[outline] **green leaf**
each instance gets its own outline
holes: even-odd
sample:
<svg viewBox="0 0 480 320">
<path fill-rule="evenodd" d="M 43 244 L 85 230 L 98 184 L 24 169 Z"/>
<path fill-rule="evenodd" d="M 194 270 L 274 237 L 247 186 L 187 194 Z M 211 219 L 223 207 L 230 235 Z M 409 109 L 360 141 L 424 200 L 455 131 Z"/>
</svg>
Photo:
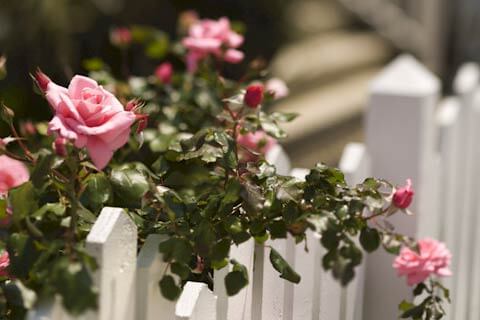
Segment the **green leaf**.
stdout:
<svg viewBox="0 0 480 320">
<path fill-rule="evenodd" d="M 94 285 L 89 271 L 86 266 L 78 262 L 70 262 L 66 256 L 57 261 L 52 271 L 53 279 L 53 283 L 57 292 L 61 295 L 63 305 L 72 315 L 78 315 L 89 309 L 95 309 L 97 306 L 97 295 L 94 289 Z"/>
<path fill-rule="evenodd" d="M 275 121 L 282 122 L 288 122 L 292 121 L 296 118 L 297 118 L 299 114 L 297 113 L 292 113 L 278 112 L 274 112 L 269 116 L 272 117 Z"/>
<path fill-rule="evenodd" d="M 232 296 L 236 294 L 242 289 L 246 286 L 248 285 L 248 279 L 242 271 L 235 270 L 228 273 L 225 278 L 225 285 L 228 296 Z"/>
<path fill-rule="evenodd" d="M 149 184 L 146 175 L 130 165 L 123 165 L 113 169 L 110 175 L 110 180 L 113 187 L 116 202 L 126 207 L 135 208 L 140 207 L 142 198 L 149 189 Z"/>
<path fill-rule="evenodd" d="M 415 288 L 413 291 L 414 296 L 416 296 L 421 295 L 424 290 L 427 290 L 427 288 L 425 284 L 423 283 L 419 283 Z"/>
<path fill-rule="evenodd" d="M 98 174 L 93 174 L 88 177 L 85 182 L 86 186 L 84 191 L 81 197 L 81 202 L 88 208 L 95 212 L 100 211 L 105 205 L 110 203 L 113 199 L 113 190 L 109 180 L 104 173 L 96 173 Z"/>
<path fill-rule="evenodd" d="M 172 237 L 164 241 L 159 244 L 159 250 L 163 255 L 164 261 L 169 261 L 173 259 L 178 262 L 185 263 L 185 264 L 190 262 L 193 252 L 191 246 L 187 240 L 176 237 Z"/>
<path fill-rule="evenodd" d="M 23 219 L 33 213 L 38 209 L 37 194 L 31 181 L 29 181 L 9 191 L 9 200 L 12 207 L 13 213 L 13 221 L 17 224 Z"/>
<path fill-rule="evenodd" d="M 211 257 L 213 261 L 221 261 L 227 258 L 230 250 L 230 240 L 226 239 L 223 239 L 216 243 L 212 251 L 212 257 Z"/>
<path fill-rule="evenodd" d="M 33 169 L 30 179 L 33 183 L 36 188 L 41 188 L 46 178 L 49 173 L 55 158 L 54 154 L 47 150 L 42 150 L 44 151 L 40 152 L 38 157 L 37 162 Z"/>
<path fill-rule="evenodd" d="M 160 59 L 164 57 L 168 52 L 169 46 L 169 41 L 167 36 L 163 33 L 157 33 L 153 39 L 147 44 L 145 50 L 145 54 L 150 58 L 156 59 Z"/>
<path fill-rule="evenodd" d="M 64 215 L 66 209 L 64 204 L 59 203 L 48 203 L 44 205 L 39 209 L 37 210 L 32 214 L 32 217 L 39 220 L 40 219 L 47 213 L 49 212 L 55 214 L 53 215 L 58 216 L 60 217 Z"/>
<path fill-rule="evenodd" d="M 161 291 L 162 295 L 167 299 L 173 301 L 174 301 L 180 296 L 182 289 L 178 286 L 177 286 L 173 277 L 169 275 L 165 275 L 160 281 L 159 284 Z"/>
<path fill-rule="evenodd" d="M 376 229 L 367 227 L 365 227 L 361 230 L 360 234 L 360 238 L 359 239 L 362 246 L 367 252 L 372 252 L 378 249 L 379 246 L 381 241 L 380 235 Z"/>
<path fill-rule="evenodd" d="M 274 269 L 278 271 L 280 273 L 280 277 L 294 283 L 299 283 L 301 278 L 299 274 L 295 272 L 283 257 L 273 248 L 271 248 L 270 255 L 270 260 Z"/>
<path fill-rule="evenodd" d="M 171 272 L 179 276 L 182 280 L 186 280 L 189 277 L 190 273 L 190 268 L 185 264 L 177 262 L 175 262 L 170 265 Z"/>
<path fill-rule="evenodd" d="M 24 286 L 20 280 L 12 280 L 14 281 L 4 283 L 2 286 L 3 292 L 9 304 L 27 309 L 32 308 L 37 298 L 35 292 Z"/>
<path fill-rule="evenodd" d="M 82 67 L 88 71 L 99 71 L 105 68 L 105 64 L 101 58 L 95 57 L 94 58 L 86 59 L 85 58 L 82 62 Z"/>
</svg>

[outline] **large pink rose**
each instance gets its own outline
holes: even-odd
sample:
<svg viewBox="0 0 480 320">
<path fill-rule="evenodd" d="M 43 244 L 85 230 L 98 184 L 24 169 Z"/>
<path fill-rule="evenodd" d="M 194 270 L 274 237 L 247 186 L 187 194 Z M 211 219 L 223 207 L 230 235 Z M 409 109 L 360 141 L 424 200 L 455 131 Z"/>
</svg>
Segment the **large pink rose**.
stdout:
<svg viewBox="0 0 480 320">
<path fill-rule="evenodd" d="M 29 179 L 29 174 L 28 170 L 25 165 L 21 162 L 17 160 L 11 158 L 5 155 L 0 155 L 0 196 L 5 196 L 9 190 L 18 186 L 28 181 Z"/>
<path fill-rule="evenodd" d="M 451 258 L 451 254 L 444 244 L 436 240 L 427 238 L 418 241 L 419 252 L 418 253 L 406 247 L 402 248 L 400 254 L 394 259 L 393 267 L 396 269 L 399 276 L 407 276 L 407 285 L 412 286 L 424 281 L 431 275 L 446 276 L 450 276 L 452 273 L 449 268 Z"/>
<path fill-rule="evenodd" d="M 237 139 L 237 143 L 243 148 L 240 148 L 239 153 L 242 161 L 248 162 L 257 160 L 259 154 L 266 154 L 271 148 L 277 144 L 276 140 L 269 136 L 263 131 L 259 130 L 254 133 L 248 133 L 244 135 L 239 135 Z"/>
<path fill-rule="evenodd" d="M 135 121 L 136 115 L 131 111 L 126 111 L 114 95 L 107 91 L 95 81 L 87 77 L 77 75 L 71 81 L 67 89 L 52 82 L 44 75 L 37 74 L 37 80 L 44 91 L 47 99 L 54 110 L 55 114 L 49 125 L 49 133 L 53 133 L 68 140 L 72 141 L 77 148 L 86 147 L 89 155 L 96 167 L 100 170 L 106 166 L 113 156 L 113 152 L 126 144 L 129 138 L 130 128 Z"/>
<path fill-rule="evenodd" d="M 228 18 L 223 17 L 218 20 L 203 19 L 190 26 L 188 36 L 183 39 L 182 43 L 189 51 L 186 58 L 187 62 L 187 67 L 190 72 L 194 72 L 197 68 L 198 62 L 206 57 L 210 54 L 229 63 L 238 63 L 242 61 L 244 57 L 244 53 L 236 49 L 242 45 L 244 40 L 243 36 L 237 33 L 231 29 L 230 22 Z"/>
</svg>

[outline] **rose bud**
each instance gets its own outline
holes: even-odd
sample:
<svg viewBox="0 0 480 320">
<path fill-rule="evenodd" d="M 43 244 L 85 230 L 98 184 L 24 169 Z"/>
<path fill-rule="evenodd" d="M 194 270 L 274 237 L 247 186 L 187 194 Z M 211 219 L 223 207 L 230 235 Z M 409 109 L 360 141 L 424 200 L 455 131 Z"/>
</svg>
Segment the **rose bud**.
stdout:
<svg viewBox="0 0 480 320">
<path fill-rule="evenodd" d="M 263 99 L 264 89 L 263 85 L 259 84 L 256 84 L 248 86 L 244 97 L 244 103 L 249 107 L 253 109 L 255 109 L 262 103 Z"/>
<path fill-rule="evenodd" d="M 124 47 L 128 46 L 131 42 L 132 40 L 132 36 L 131 32 L 128 28 L 124 27 L 120 27 L 112 30 L 110 35 L 110 39 L 112 44 L 118 47 Z"/>
<path fill-rule="evenodd" d="M 34 76 L 36 83 L 38 87 L 42 92 L 46 92 L 48 87 L 48 85 L 51 81 L 51 79 L 46 75 L 38 68 Z"/>
<path fill-rule="evenodd" d="M 172 79 L 173 72 L 173 68 L 171 63 L 167 62 L 161 64 L 157 67 L 155 71 L 155 75 L 160 82 L 164 84 L 170 84 Z"/>
<path fill-rule="evenodd" d="M 54 148 L 56 154 L 61 157 L 66 157 L 67 155 L 66 143 L 66 139 L 62 137 L 57 137 L 54 142 L 53 146 L 53 150 Z"/>
<path fill-rule="evenodd" d="M 413 191 L 411 179 L 407 179 L 406 182 L 406 186 L 396 189 L 393 196 L 393 205 L 398 208 L 401 209 L 405 209 L 409 207 L 413 199 L 414 193 L 414 189 Z"/>
</svg>

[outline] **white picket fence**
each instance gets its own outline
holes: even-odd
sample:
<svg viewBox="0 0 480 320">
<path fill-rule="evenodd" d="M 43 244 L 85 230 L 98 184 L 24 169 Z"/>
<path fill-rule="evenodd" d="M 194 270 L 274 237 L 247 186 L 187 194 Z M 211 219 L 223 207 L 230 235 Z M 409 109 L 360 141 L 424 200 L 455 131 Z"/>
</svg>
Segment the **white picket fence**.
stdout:
<svg viewBox="0 0 480 320">
<path fill-rule="evenodd" d="M 461 68 L 455 82 L 456 96 L 440 99 L 440 81 L 411 56 L 401 56 L 383 71 L 371 84 L 369 107 L 366 116 L 366 144 L 352 143 L 346 147 L 339 166 L 345 173 L 347 181 L 353 185 L 370 176 L 381 177 L 400 185 L 408 178 L 412 178 L 416 194 L 411 208 L 415 213 L 414 217 L 398 215 L 391 220 L 399 231 L 417 238 L 431 236 L 446 242 L 453 255 L 453 277 L 445 279 L 445 285 L 451 289 L 452 304 L 447 307 L 448 319 L 463 320 L 480 320 L 480 272 L 480 236 L 480 219 L 476 219 L 479 206 L 480 142 L 476 141 L 480 134 L 480 81 L 480 68 L 474 64 L 468 64 Z M 151 320 L 156 319 L 247 320 L 382 320 L 396 319 L 398 315 L 397 305 L 401 300 L 411 296 L 404 280 L 397 277 L 392 267 L 393 256 L 380 252 L 370 255 L 356 271 L 356 278 L 348 288 L 343 288 L 321 269 L 321 257 L 324 252 L 316 235 L 308 234 L 309 253 L 305 252 L 303 244 L 295 245 L 293 239 L 277 240 L 268 243 L 283 255 L 303 279 L 297 286 L 282 280 L 270 264 L 267 249 L 250 241 L 231 248 L 231 256 L 247 267 L 250 277 L 250 284 L 236 296 L 227 297 L 223 279 L 228 272 L 227 268 L 214 273 L 214 292 L 210 291 L 205 284 L 188 282 L 177 302 L 166 301 L 160 294 L 158 283 L 167 267 L 157 250 L 162 238 L 157 235 L 150 236 L 136 257 L 136 227 L 122 209 L 105 207 L 87 239 L 87 249 L 99 262 L 100 267 L 94 277 L 99 290 L 99 310 L 85 315 L 77 319 Z M 62 320 L 73 319 L 61 309 L 60 300 L 41 302 L 28 316 L 29 320 Z M 290 174 L 300 179 L 304 178 L 306 169 L 291 169 L 288 158 L 279 146 L 266 156 L 281 174 Z"/>
<path fill-rule="evenodd" d="M 162 239 L 161 235 L 150 235 L 137 256 L 137 230 L 133 222 L 121 208 L 103 208 L 99 217 L 87 238 L 87 251 L 98 260 L 99 268 L 93 277 L 99 290 L 99 310 L 74 318 L 62 309 L 60 299 L 42 302 L 28 314 L 28 320 L 69 320 L 74 319 L 91 320 L 171 320 L 175 319 L 204 320 L 220 320 L 333 319 L 355 320 L 361 306 L 357 299 L 361 297 L 362 277 L 358 277 L 354 284 L 347 290 L 342 288 L 330 275 L 322 271 L 321 260 L 324 251 L 317 236 L 309 233 L 308 240 L 309 253 L 305 252 L 303 244 L 295 245 L 294 239 L 275 240 L 268 243 L 284 256 L 302 277 L 300 284 L 294 285 L 280 278 L 268 259 L 269 249 L 255 244 L 253 240 L 231 248 L 231 256 L 247 267 L 250 278 L 250 284 L 235 296 L 228 298 L 224 284 L 224 277 L 229 271 L 227 267 L 214 273 L 214 292 L 210 291 L 205 283 L 187 282 L 180 297 L 176 302 L 169 301 L 161 296 L 158 283 L 167 268 L 158 251 L 158 246 Z M 280 174 L 292 174 L 300 179 L 304 178 L 306 171 L 302 169 L 290 170 L 290 161 L 281 147 L 277 146 L 267 156 L 270 162 L 275 164 Z M 345 164 L 353 171 L 359 171 L 360 163 Z M 352 181 L 358 182 L 355 176 L 351 176 Z"/>
</svg>

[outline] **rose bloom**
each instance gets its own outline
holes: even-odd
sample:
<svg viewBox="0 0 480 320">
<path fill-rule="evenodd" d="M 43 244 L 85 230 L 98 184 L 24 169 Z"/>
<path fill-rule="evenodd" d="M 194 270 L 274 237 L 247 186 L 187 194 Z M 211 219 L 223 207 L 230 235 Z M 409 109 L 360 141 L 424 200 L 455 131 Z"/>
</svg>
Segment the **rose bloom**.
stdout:
<svg viewBox="0 0 480 320">
<path fill-rule="evenodd" d="M 416 252 L 407 247 L 402 247 L 400 254 L 394 259 L 393 267 L 397 270 L 398 276 L 407 276 L 407 285 L 412 286 L 418 284 L 426 280 L 431 275 L 446 276 L 450 276 L 452 273 L 449 268 L 451 258 L 451 254 L 444 244 L 436 240 L 427 238 L 418 241 L 419 253 Z"/>
<path fill-rule="evenodd" d="M 272 94 L 275 99 L 280 99 L 285 97 L 289 95 L 289 90 L 287 86 L 284 81 L 278 78 L 270 78 L 266 83 L 265 87 L 266 91 Z"/>
<path fill-rule="evenodd" d="M 5 277 L 9 276 L 8 275 L 8 271 L 7 270 L 10 263 L 8 251 L 4 251 L 0 256 L 0 276 Z"/>
<path fill-rule="evenodd" d="M 126 144 L 129 138 L 130 128 L 137 118 L 133 111 L 126 111 L 114 95 L 107 91 L 95 81 L 87 77 L 77 75 L 71 81 L 67 89 L 49 81 L 44 85 L 46 97 L 53 109 L 55 114 L 48 127 L 50 133 L 74 142 L 76 148 L 86 148 L 91 160 L 100 171 L 106 166 L 113 156 L 113 152 Z M 46 76 L 37 74 L 37 81 L 45 83 Z"/>
<path fill-rule="evenodd" d="M 407 179 L 406 181 L 406 185 L 403 187 L 398 188 L 394 193 L 393 198 L 393 202 L 394 206 L 401 209 L 405 209 L 409 207 L 413 199 L 414 193 L 414 189 L 413 191 L 411 179 Z"/>
<path fill-rule="evenodd" d="M 166 62 L 161 64 L 155 69 L 155 75 L 160 82 L 164 84 L 170 84 L 172 79 L 173 71 L 172 63 Z"/>
<path fill-rule="evenodd" d="M 8 192 L 11 189 L 21 185 L 29 180 L 29 174 L 28 170 L 25 165 L 21 162 L 17 160 L 11 158 L 5 155 L 0 155 L 0 196 L 5 196 Z"/>
<path fill-rule="evenodd" d="M 254 133 L 248 133 L 244 135 L 239 135 L 237 139 L 237 143 L 241 146 L 239 152 L 241 160 L 247 162 L 256 161 L 258 158 L 258 154 L 262 154 L 265 155 L 271 148 L 277 144 L 277 141 L 273 138 L 269 136 L 263 131 L 259 130 Z"/>
<path fill-rule="evenodd" d="M 189 29 L 188 36 L 183 39 L 182 44 L 188 49 L 187 58 L 187 69 L 191 72 L 195 72 L 198 66 L 198 62 L 204 59 L 209 55 L 213 55 L 218 59 L 223 60 L 229 63 L 238 63 L 242 61 L 244 57 L 244 53 L 236 49 L 242 45 L 244 40 L 243 36 L 235 32 L 231 29 L 230 22 L 228 18 L 223 17 L 218 20 L 212 20 L 208 19 L 200 20 L 194 24 Z"/>
</svg>

